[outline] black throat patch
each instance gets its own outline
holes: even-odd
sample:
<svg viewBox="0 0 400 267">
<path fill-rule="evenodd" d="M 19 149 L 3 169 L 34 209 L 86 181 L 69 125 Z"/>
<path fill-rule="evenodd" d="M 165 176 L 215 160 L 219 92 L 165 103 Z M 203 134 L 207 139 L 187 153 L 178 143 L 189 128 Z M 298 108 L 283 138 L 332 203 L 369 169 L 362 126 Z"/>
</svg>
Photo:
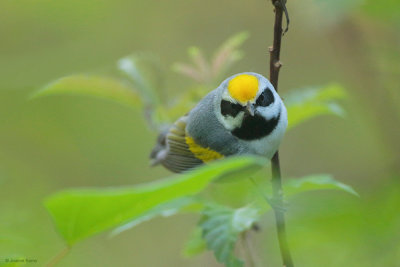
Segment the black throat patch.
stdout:
<svg viewBox="0 0 400 267">
<path fill-rule="evenodd" d="M 240 128 L 235 128 L 231 133 L 240 139 L 245 140 L 251 140 L 260 139 L 270 134 L 276 127 L 279 121 L 280 117 L 280 111 L 279 115 L 269 120 L 267 120 L 263 117 L 259 115 L 251 116 L 245 116 L 243 120 L 242 124 Z"/>
</svg>

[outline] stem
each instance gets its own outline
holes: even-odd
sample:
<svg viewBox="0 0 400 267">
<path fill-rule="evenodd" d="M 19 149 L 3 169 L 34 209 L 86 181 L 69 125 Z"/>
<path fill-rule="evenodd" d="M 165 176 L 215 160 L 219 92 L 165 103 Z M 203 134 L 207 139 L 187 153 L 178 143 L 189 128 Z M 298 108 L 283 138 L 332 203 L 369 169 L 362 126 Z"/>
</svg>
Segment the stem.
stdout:
<svg viewBox="0 0 400 267">
<path fill-rule="evenodd" d="M 285 218 L 283 206 L 283 194 L 281 174 L 279 158 L 279 152 L 277 151 L 271 159 L 272 179 L 273 198 L 275 205 L 273 205 L 277 230 L 279 244 L 283 265 L 287 267 L 294 267 L 287 240 L 286 233 Z M 275 10 L 274 36 L 273 45 L 269 50 L 270 52 L 270 81 L 277 92 L 278 90 L 278 85 L 279 71 L 282 65 L 280 61 L 280 56 L 281 42 L 283 31 L 282 27 L 283 13 L 285 13 L 287 17 L 287 11 L 285 5 L 287 0 L 272 0 Z"/>
<path fill-rule="evenodd" d="M 59 263 L 59 261 L 65 257 L 68 253 L 70 251 L 70 247 L 66 247 L 63 249 L 52 258 L 45 266 L 48 267 L 52 267 Z"/>
<path fill-rule="evenodd" d="M 279 159 L 279 155 L 278 150 L 273 157 L 271 161 L 272 171 L 272 183 L 274 203 L 273 208 L 275 216 L 276 225 L 279 244 L 283 265 L 287 267 L 293 267 L 294 265 L 291 256 L 290 250 L 288 245 L 286 232 L 285 219 L 283 205 L 283 193 L 281 175 Z"/>
</svg>

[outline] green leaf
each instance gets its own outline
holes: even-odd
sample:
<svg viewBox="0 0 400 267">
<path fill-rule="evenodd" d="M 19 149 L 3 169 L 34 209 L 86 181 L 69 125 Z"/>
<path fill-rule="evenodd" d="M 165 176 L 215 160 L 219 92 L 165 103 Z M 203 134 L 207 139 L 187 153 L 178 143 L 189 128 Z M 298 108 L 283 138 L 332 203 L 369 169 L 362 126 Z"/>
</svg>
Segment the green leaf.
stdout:
<svg viewBox="0 0 400 267">
<path fill-rule="evenodd" d="M 212 63 L 212 72 L 215 79 L 217 79 L 225 74 L 230 67 L 235 63 L 243 58 L 243 52 L 239 49 L 242 44 L 249 38 L 249 33 L 244 31 L 245 32 L 240 32 L 234 35 L 224 42 L 216 52 L 213 58 Z"/>
<path fill-rule="evenodd" d="M 216 258 L 219 262 L 223 263 L 228 267 L 232 267 L 243 266 L 243 261 L 235 257 L 234 252 L 234 247 L 240 233 L 250 229 L 255 222 L 259 219 L 259 210 L 249 206 L 243 207 L 238 209 L 234 209 L 224 206 L 214 204 L 207 206 L 203 213 L 204 214 L 199 224 L 202 230 L 202 237 L 206 240 L 207 248 L 213 250 Z"/>
<path fill-rule="evenodd" d="M 196 227 L 189 238 L 189 239 L 186 243 L 183 250 L 183 255 L 186 257 L 192 257 L 201 253 L 206 249 L 206 243 L 202 236 L 202 230 L 200 227 Z"/>
<path fill-rule="evenodd" d="M 294 179 L 289 179 L 285 181 L 284 185 L 284 189 L 285 195 L 289 196 L 307 191 L 331 189 L 344 191 L 348 193 L 352 194 L 356 196 L 359 196 L 357 192 L 350 186 L 340 182 L 336 180 L 330 175 L 324 174 L 316 175 L 307 176 L 302 178 Z"/>
<path fill-rule="evenodd" d="M 73 189 L 59 192 L 45 200 L 45 205 L 52 217 L 58 230 L 67 243 L 71 245 L 82 239 L 103 231 L 129 222 L 136 219 L 140 220 L 141 216 L 149 216 L 149 212 L 157 206 L 182 197 L 194 195 L 202 191 L 209 183 L 228 171 L 240 170 L 251 166 L 255 169 L 260 168 L 265 162 L 264 158 L 246 156 L 248 157 L 233 157 L 217 161 L 182 175 L 145 184 L 138 186 L 132 187 L 101 189 Z"/>
<path fill-rule="evenodd" d="M 164 78 L 162 65 L 157 57 L 150 53 L 134 53 L 119 60 L 117 65 L 120 72 L 132 82 L 134 87 L 136 88 L 145 107 L 144 110 L 147 121 L 150 127 L 151 128 L 160 130 L 165 123 L 170 121 L 167 115 L 165 108 L 168 99 L 165 90 Z"/>
<path fill-rule="evenodd" d="M 201 50 L 197 47 L 190 47 L 188 51 L 189 56 L 196 67 L 198 71 L 201 75 L 202 80 L 206 82 L 211 80 L 211 69 L 207 60 Z"/>
<path fill-rule="evenodd" d="M 177 63 L 173 64 L 173 70 L 192 79 L 198 83 L 212 87 L 216 86 L 215 82 L 219 83 L 221 78 L 233 64 L 243 58 L 243 52 L 239 48 L 250 35 L 246 32 L 241 32 L 231 37 L 222 44 L 217 50 L 211 62 L 209 62 L 198 47 L 190 47 L 188 51 L 189 56 L 193 64 Z"/>
<path fill-rule="evenodd" d="M 159 216 L 164 217 L 168 217 L 176 214 L 182 211 L 199 211 L 203 206 L 202 202 L 198 198 L 192 197 L 184 197 L 159 205 L 145 213 L 137 217 L 125 224 L 118 227 L 111 232 L 111 237 L 119 234 L 134 227 L 143 222 L 148 221 L 154 218 Z"/>
<path fill-rule="evenodd" d="M 256 170 L 251 166 L 246 167 L 248 168 L 243 168 L 239 170 L 236 170 L 228 171 L 223 174 L 217 179 L 214 181 L 217 183 L 230 183 L 235 182 L 235 186 L 236 185 L 238 181 L 252 177 L 258 174 L 258 169 Z M 265 158 L 265 165 L 263 166 L 268 166 L 269 163 L 270 165 L 270 161 Z"/>
<path fill-rule="evenodd" d="M 147 53 L 136 53 L 123 58 L 118 61 L 118 68 L 125 76 L 129 78 L 139 92 L 142 99 L 146 105 L 156 106 L 160 103 L 165 96 L 163 95 L 164 83 L 164 79 L 161 64 L 158 58 L 151 54 Z"/>
<path fill-rule="evenodd" d="M 188 77 L 194 80 L 199 83 L 208 83 L 212 80 L 211 71 L 210 65 L 206 58 L 199 47 L 193 46 L 188 49 L 188 54 L 192 62 L 192 65 L 187 64 L 178 62 L 173 64 L 172 69 L 176 72 Z"/>
<path fill-rule="evenodd" d="M 80 75 L 74 75 L 61 78 L 49 84 L 32 95 L 32 98 L 35 98 L 52 95 L 72 95 L 87 96 L 110 100 L 129 107 L 136 108 L 141 106 L 141 102 L 138 95 L 128 86 L 116 79 L 96 76 Z"/>
<path fill-rule="evenodd" d="M 182 75 L 192 79 L 197 82 L 200 83 L 205 83 L 203 75 L 200 71 L 193 66 L 189 65 L 189 64 L 177 62 L 172 65 L 172 70 Z"/>
<path fill-rule="evenodd" d="M 344 116 L 345 112 L 335 101 L 345 98 L 346 94 L 342 86 L 336 85 L 331 85 L 318 89 L 312 88 L 310 89 L 296 90 L 284 97 L 284 101 L 287 108 L 289 122 L 288 129 L 292 128 L 306 121 L 318 116 L 330 114 L 340 116 Z"/>
</svg>

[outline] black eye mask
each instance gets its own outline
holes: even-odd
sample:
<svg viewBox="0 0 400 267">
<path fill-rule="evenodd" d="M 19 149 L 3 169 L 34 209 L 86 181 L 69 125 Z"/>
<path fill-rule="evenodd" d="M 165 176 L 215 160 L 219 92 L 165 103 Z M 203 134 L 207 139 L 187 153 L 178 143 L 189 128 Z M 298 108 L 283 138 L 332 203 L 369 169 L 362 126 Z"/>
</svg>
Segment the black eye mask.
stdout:
<svg viewBox="0 0 400 267">
<path fill-rule="evenodd" d="M 227 116 L 228 115 L 234 117 L 236 117 L 239 112 L 243 110 L 244 110 L 244 108 L 243 106 L 239 104 L 231 103 L 230 101 L 222 100 L 221 103 L 220 108 L 221 106 L 221 113 L 223 116 Z"/>
<path fill-rule="evenodd" d="M 261 106 L 264 107 L 268 106 L 273 103 L 275 99 L 273 94 L 269 88 L 266 88 L 261 95 L 257 98 L 256 103 L 257 106 Z"/>
</svg>

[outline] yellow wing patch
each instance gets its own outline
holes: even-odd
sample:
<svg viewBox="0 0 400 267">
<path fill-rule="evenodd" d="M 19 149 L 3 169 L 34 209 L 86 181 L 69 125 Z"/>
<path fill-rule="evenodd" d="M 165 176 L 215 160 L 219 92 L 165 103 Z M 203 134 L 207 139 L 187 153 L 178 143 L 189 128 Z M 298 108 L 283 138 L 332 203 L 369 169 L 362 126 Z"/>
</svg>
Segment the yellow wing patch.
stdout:
<svg viewBox="0 0 400 267">
<path fill-rule="evenodd" d="M 225 157 L 223 155 L 217 152 L 212 150 L 209 148 L 205 148 L 195 143 L 194 139 L 190 137 L 186 136 L 185 139 L 190 151 L 194 154 L 195 157 L 203 161 L 204 162 L 209 162 L 218 159 Z"/>
<path fill-rule="evenodd" d="M 255 76 L 247 74 L 242 74 L 235 77 L 229 82 L 228 87 L 229 94 L 236 100 L 242 103 L 246 103 L 248 101 L 254 100 L 255 97 L 258 91 L 258 80 Z"/>
</svg>

